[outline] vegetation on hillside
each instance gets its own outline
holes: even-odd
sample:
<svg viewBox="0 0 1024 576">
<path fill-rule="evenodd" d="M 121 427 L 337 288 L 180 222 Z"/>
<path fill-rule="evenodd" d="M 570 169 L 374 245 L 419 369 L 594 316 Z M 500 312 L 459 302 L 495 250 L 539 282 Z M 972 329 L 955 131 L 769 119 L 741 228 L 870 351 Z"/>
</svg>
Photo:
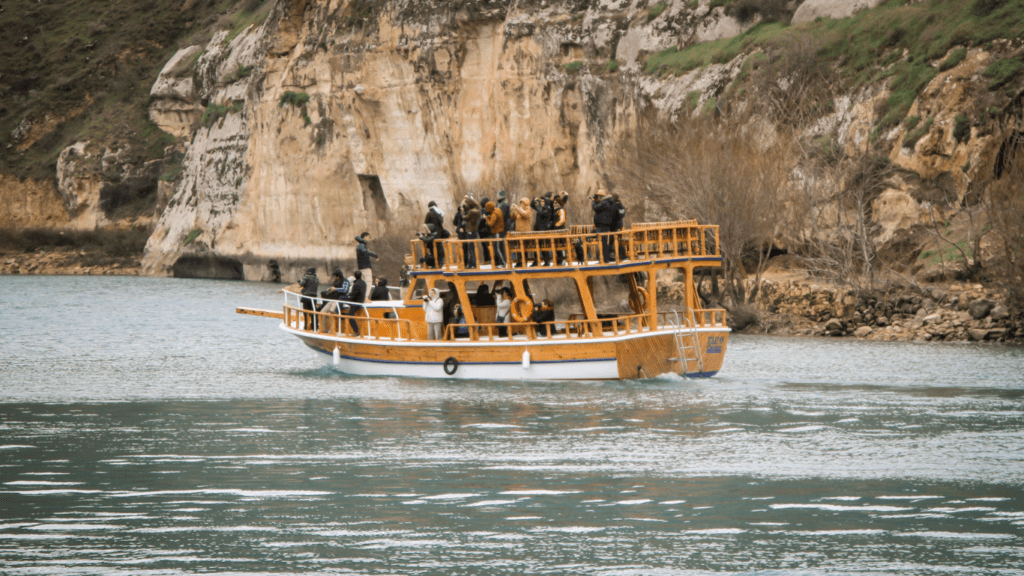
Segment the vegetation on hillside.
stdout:
<svg viewBox="0 0 1024 576">
<path fill-rule="evenodd" d="M 86 140 L 133 150 L 132 164 L 163 157 L 164 148 L 174 140 L 148 120 L 149 91 L 163 65 L 181 46 L 206 43 L 215 29 L 231 30 L 235 35 L 267 9 L 261 0 L 186 0 L 182 3 L 159 0 L 17 0 L 4 2 L 0 18 L 0 171 L 33 178 L 53 178 L 58 152 L 75 141 Z"/>
<path fill-rule="evenodd" d="M 1024 39 L 1024 0 L 889 0 L 878 7 L 841 20 L 821 19 L 803 25 L 793 26 L 767 19 L 741 36 L 691 46 L 681 49 L 672 48 L 649 56 L 644 70 L 651 74 L 682 74 L 713 63 L 726 63 L 742 54 L 786 52 L 794 47 L 812 46 L 814 59 L 839 71 L 846 88 L 851 89 L 890 79 L 891 94 L 881 110 L 876 135 L 902 122 L 919 92 L 938 72 L 931 64 L 942 59 L 940 69 L 950 69 L 966 56 L 966 47 L 983 46 L 1000 39 L 1017 40 Z M 1020 72 L 1024 66 L 1018 59 L 996 62 L 985 74 L 991 78 L 990 89 L 995 89 Z"/>
</svg>

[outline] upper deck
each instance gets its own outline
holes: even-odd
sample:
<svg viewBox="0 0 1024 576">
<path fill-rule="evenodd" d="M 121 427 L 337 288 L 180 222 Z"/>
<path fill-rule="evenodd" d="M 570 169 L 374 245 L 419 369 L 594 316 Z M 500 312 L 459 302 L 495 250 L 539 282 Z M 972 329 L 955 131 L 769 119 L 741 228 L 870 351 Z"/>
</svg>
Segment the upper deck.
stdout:
<svg viewBox="0 0 1024 576">
<path fill-rule="evenodd" d="M 585 268 L 597 273 L 619 273 L 631 268 L 658 267 L 680 267 L 689 262 L 707 266 L 720 266 L 722 258 L 719 249 L 718 226 L 697 224 L 696 220 L 666 222 L 640 223 L 618 232 L 596 233 L 593 225 L 576 225 L 567 230 L 528 232 L 509 232 L 507 237 L 466 240 L 450 239 L 435 241 L 435 262 L 442 262 L 441 266 L 429 266 L 429 246 L 422 240 L 413 240 L 407 262 L 413 276 L 425 275 L 506 274 L 510 268 L 519 273 L 535 273 L 554 272 L 568 268 Z M 505 256 L 506 266 L 494 265 L 493 253 L 495 249 Z"/>
</svg>

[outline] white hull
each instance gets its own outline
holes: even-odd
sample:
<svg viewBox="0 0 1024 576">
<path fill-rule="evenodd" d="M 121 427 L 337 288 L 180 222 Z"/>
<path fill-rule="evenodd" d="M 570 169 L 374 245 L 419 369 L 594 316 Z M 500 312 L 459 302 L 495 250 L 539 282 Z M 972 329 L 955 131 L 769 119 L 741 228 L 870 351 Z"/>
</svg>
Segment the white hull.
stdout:
<svg viewBox="0 0 1024 576">
<path fill-rule="evenodd" d="M 446 373 L 444 362 L 370 361 L 339 356 L 336 362 L 334 356 L 317 350 L 325 359 L 325 364 L 345 374 L 371 376 L 393 376 L 419 378 L 481 379 L 492 380 L 601 380 L 618 378 L 618 366 L 616 358 L 581 361 L 531 362 L 526 366 L 521 362 L 495 363 L 482 363 L 460 362 L 452 374 Z"/>
</svg>

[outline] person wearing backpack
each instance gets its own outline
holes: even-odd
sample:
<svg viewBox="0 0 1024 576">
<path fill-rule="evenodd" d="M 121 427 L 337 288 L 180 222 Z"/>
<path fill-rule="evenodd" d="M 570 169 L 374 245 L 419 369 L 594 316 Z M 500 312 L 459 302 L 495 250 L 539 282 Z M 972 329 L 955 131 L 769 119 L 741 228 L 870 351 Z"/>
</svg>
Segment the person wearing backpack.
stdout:
<svg viewBox="0 0 1024 576">
<path fill-rule="evenodd" d="M 491 251 L 493 255 L 495 266 L 505 266 L 506 262 L 504 244 L 500 239 L 505 237 L 504 217 L 501 211 L 497 208 L 493 202 L 488 202 L 485 206 L 485 210 L 486 214 L 485 219 L 487 227 L 491 234 L 491 237 L 499 239 L 491 243 Z"/>
</svg>

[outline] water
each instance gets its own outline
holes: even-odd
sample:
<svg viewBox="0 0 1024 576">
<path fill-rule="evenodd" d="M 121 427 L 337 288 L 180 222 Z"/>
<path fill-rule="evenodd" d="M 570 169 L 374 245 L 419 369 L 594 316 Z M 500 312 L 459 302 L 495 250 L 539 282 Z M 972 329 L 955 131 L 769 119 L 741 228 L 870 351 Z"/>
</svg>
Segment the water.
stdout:
<svg viewBox="0 0 1024 576">
<path fill-rule="evenodd" d="M 197 573 L 420 574 L 1024 574 L 1024 351 L 1016 348 L 954 344 L 897 344 L 833 340 L 733 337 L 721 376 L 705 381 L 517 383 L 345 377 L 320 366 L 322 360 L 265 318 L 234 315 L 234 306 L 279 307 L 275 285 L 142 278 L 0 277 L 0 574 L 172 575 Z"/>
</svg>

